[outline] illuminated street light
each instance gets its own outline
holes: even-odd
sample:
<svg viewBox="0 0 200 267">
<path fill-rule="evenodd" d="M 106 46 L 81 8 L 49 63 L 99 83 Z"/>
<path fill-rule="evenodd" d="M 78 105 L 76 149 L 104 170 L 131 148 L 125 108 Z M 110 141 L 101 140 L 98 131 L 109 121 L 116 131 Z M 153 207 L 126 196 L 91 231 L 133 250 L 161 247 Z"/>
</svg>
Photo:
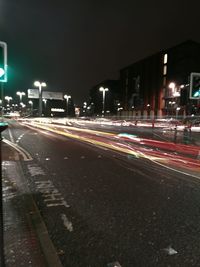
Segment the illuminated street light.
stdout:
<svg viewBox="0 0 200 267">
<path fill-rule="evenodd" d="M 19 92 L 19 90 L 16 94 L 20 97 L 20 102 L 22 102 L 22 96 L 26 95 L 25 94 L 25 92 Z"/>
<path fill-rule="evenodd" d="M 45 82 L 43 82 L 36 81 L 34 82 L 34 86 L 35 86 L 39 88 L 39 117 L 43 116 L 42 115 L 42 87 L 46 87 L 47 86 Z"/>
<path fill-rule="evenodd" d="M 180 87 L 178 88 L 174 82 L 172 82 L 169 84 L 169 88 L 172 89 L 172 93 L 173 97 L 180 97 L 180 89 L 179 88 L 184 88 L 182 86 L 178 86 Z"/>
<path fill-rule="evenodd" d="M 178 112 L 179 112 L 181 108 L 179 107 L 177 107 L 176 110 L 176 118 L 178 118 Z"/>
<path fill-rule="evenodd" d="M 64 99 L 66 99 L 67 109 L 67 117 L 68 115 L 68 102 L 71 97 L 70 95 L 64 95 Z"/>
<path fill-rule="evenodd" d="M 32 106 L 33 106 L 33 101 L 30 100 L 28 103 Z"/>
<path fill-rule="evenodd" d="M 47 103 L 47 99 L 43 99 L 42 101 L 44 102 L 44 107 L 45 109 L 44 114 L 46 114 L 46 109 Z"/>
<path fill-rule="evenodd" d="M 26 107 L 26 106 L 22 101 L 20 104 L 22 108 Z"/>
<path fill-rule="evenodd" d="M 104 116 L 105 110 L 105 93 L 110 90 L 107 88 L 100 87 L 99 90 L 99 91 L 103 93 L 103 106 L 102 113 Z"/>
<path fill-rule="evenodd" d="M 42 101 L 44 102 L 45 108 L 46 108 L 47 99 L 43 99 Z"/>
<path fill-rule="evenodd" d="M 173 91 L 175 89 L 176 85 L 174 82 L 172 82 L 169 84 L 169 89 L 170 87 Z"/>
<path fill-rule="evenodd" d="M 33 111 L 33 101 L 29 100 L 28 103 L 31 107 L 30 112 L 31 110 L 31 115 Z"/>
<path fill-rule="evenodd" d="M 171 107 L 175 104 L 177 103 L 174 101 L 169 101 L 169 103 L 171 106 Z"/>
<path fill-rule="evenodd" d="M 9 105 L 10 101 L 11 99 L 12 101 L 12 97 L 8 96 L 5 96 L 5 100 L 7 100 Z"/>
</svg>

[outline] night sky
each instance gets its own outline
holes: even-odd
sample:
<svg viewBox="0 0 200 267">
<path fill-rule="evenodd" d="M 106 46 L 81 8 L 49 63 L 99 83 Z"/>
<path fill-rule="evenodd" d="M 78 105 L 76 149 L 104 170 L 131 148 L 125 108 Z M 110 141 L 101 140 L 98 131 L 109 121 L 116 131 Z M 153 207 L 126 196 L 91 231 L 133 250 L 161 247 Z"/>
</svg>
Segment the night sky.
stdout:
<svg viewBox="0 0 200 267">
<path fill-rule="evenodd" d="M 105 79 L 119 79 L 119 70 L 147 56 L 180 43 L 188 39 L 192 39 L 200 42 L 200 5 L 199 0 L 193 1 L 177 0 L 171 1 L 123 0 L 64 0 L 49 1 L 41 0 L 0 0 L 0 40 L 8 43 L 9 82 L 5 85 L 5 94 L 15 95 L 17 90 L 24 91 L 32 87 L 35 80 L 46 81 L 48 91 L 61 91 L 71 95 L 77 105 L 88 99 L 89 89 Z"/>
</svg>

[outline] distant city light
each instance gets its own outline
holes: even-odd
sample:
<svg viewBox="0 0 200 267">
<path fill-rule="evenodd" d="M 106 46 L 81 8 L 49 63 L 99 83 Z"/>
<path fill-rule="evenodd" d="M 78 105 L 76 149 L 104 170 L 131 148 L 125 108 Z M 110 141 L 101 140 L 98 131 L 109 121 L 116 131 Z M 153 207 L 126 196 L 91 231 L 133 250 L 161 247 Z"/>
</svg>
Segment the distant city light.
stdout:
<svg viewBox="0 0 200 267">
<path fill-rule="evenodd" d="M 51 111 L 54 112 L 64 112 L 66 110 L 59 108 L 51 108 Z"/>
</svg>

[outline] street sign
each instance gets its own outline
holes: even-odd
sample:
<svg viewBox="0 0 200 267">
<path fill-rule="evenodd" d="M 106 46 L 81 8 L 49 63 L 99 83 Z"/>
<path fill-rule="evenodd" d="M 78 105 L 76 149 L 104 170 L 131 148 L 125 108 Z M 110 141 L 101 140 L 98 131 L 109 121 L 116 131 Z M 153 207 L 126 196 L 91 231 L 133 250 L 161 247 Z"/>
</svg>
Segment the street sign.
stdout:
<svg viewBox="0 0 200 267">
<path fill-rule="evenodd" d="M 49 99 L 52 100 L 50 99 L 55 100 L 63 100 L 63 93 L 59 92 L 53 92 L 47 91 L 43 91 L 42 94 L 42 98 L 47 99 Z"/>
<path fill-rule="evenodd" d="M 39 89 L 28 89 L 28 98 L 39 99 Z"/>
<path fill-rule="evenodd" d="M 58 100 L 63 100 L 63 93 L 59 92 L 58 92 L 42 91 L 42 97 L 43 99 Z M 28 89 L 28 98 L 37 99 L 39 99 L 39 89 Z"/>
</svg>

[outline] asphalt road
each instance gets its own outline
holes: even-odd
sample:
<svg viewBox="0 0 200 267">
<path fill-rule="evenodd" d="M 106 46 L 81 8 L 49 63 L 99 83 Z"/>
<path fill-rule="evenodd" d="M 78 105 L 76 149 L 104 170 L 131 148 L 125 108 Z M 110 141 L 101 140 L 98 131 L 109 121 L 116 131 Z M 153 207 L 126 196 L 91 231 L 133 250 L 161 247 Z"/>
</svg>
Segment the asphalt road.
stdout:
<svg viewBox="0 0 200 267">
<path fill-rule="evenodd" d="M 94 146 L 42 130 L 35 130 L 22 126 L 15 122 L 10 122 L 9 129 L 4 132 L 3 136 L 28 151 L 32 158 L 26 161 L 22 160 L 22 166 L 29 186 L 46 225 L 50 236 L 64 266 L 69 267 L 95 267 L 120 266 L 124 267 L 173 266 L 200 266 L 199 252 L 200 248 L 200 183 L 193 178 L 155 164 L 147 159 L 141 159 Z"/>
</svg>

